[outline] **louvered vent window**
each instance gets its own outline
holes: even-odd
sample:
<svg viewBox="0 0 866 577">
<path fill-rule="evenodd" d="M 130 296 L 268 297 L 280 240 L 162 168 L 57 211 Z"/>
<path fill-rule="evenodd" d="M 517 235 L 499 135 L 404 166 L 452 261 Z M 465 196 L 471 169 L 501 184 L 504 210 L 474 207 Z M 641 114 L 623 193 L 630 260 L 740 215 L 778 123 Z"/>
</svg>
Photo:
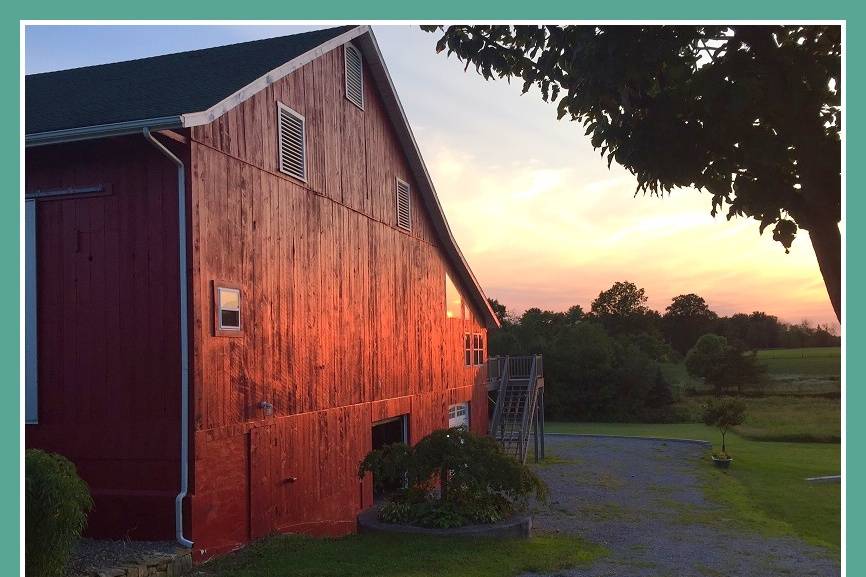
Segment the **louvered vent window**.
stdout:
<svg viewBox="0 0 866 577">
<path fill-rule="evenodd" d="M 363 63 L 361 53 L 357 48 L 350 44 L 345 44 L 345 75 L 346 93 L 347 99 L 363 110 L 364 105 L 363 88 Z"/>
<path fill-rule="evenodd" d="M 397 178 L 396 183 L 396 208 L 397 226 L 407 231 L 411 230 L 411 218 L 410 189 L 409 184 Z"/>
<path fill-rule="evenodd" d="M 306 162 L 305 121 L 304 117 L 282 103 L 278 103 L 279 131 L 279 165 L 280 171 L 302 181 L 306 181 Z"/>
</svg>

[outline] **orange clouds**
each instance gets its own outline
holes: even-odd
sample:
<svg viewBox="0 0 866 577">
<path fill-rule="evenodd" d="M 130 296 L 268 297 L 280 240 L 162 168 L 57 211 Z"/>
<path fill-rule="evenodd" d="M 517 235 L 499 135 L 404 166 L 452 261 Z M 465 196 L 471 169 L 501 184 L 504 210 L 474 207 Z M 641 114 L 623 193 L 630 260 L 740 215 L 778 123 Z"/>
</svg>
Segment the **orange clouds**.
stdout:
<svg viewBox="0 0 866 577">
<path fill-rule="evenodd" d="M 586 308 L 597 294 L 617 280 L 628 279 L 647 289 L 652 307 L 662 311 L 676 294 L 695 292 L 705 297 L 713 309 L 722 314 L 762 310 L 788 321 L 836 322 L 807 235 L 799 236 L 789 254 L 768 235 L 758 235 L 758 223 L 748 219 L 711 218 L 709 196 L 692 190 L 676 190 L 668 197 L 634 197 L 634 179 L 625 171 L 615 167 L 601 179 L 574 166 L 549 166 L 537 161 L 489 170 L 475 158 L 442 144 L 428 154 L 427 160 L 452 229 L 470 263 L 488 293 L 516 311 L 533 306 L 562 310 L 576 302 Z"/>
</svg>

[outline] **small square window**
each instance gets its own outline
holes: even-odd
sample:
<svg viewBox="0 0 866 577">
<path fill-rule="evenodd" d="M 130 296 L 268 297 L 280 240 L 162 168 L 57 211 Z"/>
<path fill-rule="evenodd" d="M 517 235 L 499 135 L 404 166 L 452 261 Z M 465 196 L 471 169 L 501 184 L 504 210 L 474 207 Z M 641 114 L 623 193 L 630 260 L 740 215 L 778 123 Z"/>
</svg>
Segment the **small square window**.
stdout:
<svg viewBox="0 0 866 577">
<path fill-rule="evenodd" d="M 465 402 L 449 406 L 448 414 L 449 424 L 449 428 L 458 427 L 462 427 L 469 428 L 469 402 Z"/>
<path fill-rule="evenodd" d="M 214 305 L 215 311 L 214 326 L 216 335 L 225 336 L 240 335 L 242 331 L 241 306 L 241 292 L 239 288 L 225 285 L 224 283 L 214 282 Z"/>
</svg>

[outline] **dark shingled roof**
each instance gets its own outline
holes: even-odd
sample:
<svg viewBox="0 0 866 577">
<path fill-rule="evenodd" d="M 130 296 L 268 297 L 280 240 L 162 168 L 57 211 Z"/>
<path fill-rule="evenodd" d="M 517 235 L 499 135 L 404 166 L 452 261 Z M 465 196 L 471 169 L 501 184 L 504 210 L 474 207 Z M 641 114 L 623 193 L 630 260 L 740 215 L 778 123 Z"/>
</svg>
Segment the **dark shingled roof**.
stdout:
<svg viewBox="0 0 866 577">
<path fill-rule="evenodd" d="M 121 62 L 26 76 L 25 129 L 27 134 L 153 118 L 168 117 L 205 110 L 272 70 L 329 40 L 350 30 L 355 26 L 343 26 L 287 36 Z"/>
</svg>

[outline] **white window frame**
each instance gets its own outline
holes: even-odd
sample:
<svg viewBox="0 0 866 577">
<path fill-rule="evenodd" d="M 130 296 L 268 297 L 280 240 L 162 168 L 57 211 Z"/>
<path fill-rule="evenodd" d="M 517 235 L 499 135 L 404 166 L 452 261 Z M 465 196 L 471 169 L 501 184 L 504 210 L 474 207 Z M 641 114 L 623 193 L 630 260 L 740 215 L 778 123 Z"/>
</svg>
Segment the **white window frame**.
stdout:
<svg viewBox="0 0 866 577">
<path fill-rule="evenodd" d="M 456 426 L 464 426 L 468 429 L 471 423 L 470 418 L 470 406 L 469 402 L 464 402 L 450 405 L 448 411 L 448 425 L 450 429 Z M 459 423 L 455 422 L 458 420 L 462 421 Z"/>
<path fill-rule="evenodd" d="M 303 115 L 281 102 L 277 102 L 277 111 L 278 155 L 278 168 L 281 173 L 307 184 L 308 167 L 307 160 L 306 121 Z M 283 140 L 282 119 L 282 112 L 285 112 L 298 119 L 301 123 L 302 156 L 303 170 L 303 175 L 299 176 L 288 171 L 283 168 L 283 161 L 282 157 L 284 144 Z"/>
<path fill-rule="evenodd" d="M 37 232 L 36 228 L 37 206 L 35 199 L 25 199 L 25 292 L 24 296 L 25 308 L 25 424 L 38 424 L 38 355 L 37 298 Z"/>
<path fill-rule="evenodd" d="M 241 333 L 243 325 L 241 307 L 241 301 L 242 295 L 240 289 L 235 287 L 224 286 L 217 284 L 215 294 L 216 320 L 217 334 L 230 333 Z M 227 293 L 235 293 L 237 296 L 238 305 L 236 309 L 235 308 L 223 307 L 221 297 L 224 292 Z M 238 312 L 238 321 L 237 326 L 231 325 L 223 325 L 222 316 L 223 311 Z"/>
<path fill-rule="evenodd" d="M 473 351 L 472 358 L 474 366 L 480 366 L 484 364 L 484 341 L 482 333 L 474 333 L 472 339 Z"/>
</svg>

